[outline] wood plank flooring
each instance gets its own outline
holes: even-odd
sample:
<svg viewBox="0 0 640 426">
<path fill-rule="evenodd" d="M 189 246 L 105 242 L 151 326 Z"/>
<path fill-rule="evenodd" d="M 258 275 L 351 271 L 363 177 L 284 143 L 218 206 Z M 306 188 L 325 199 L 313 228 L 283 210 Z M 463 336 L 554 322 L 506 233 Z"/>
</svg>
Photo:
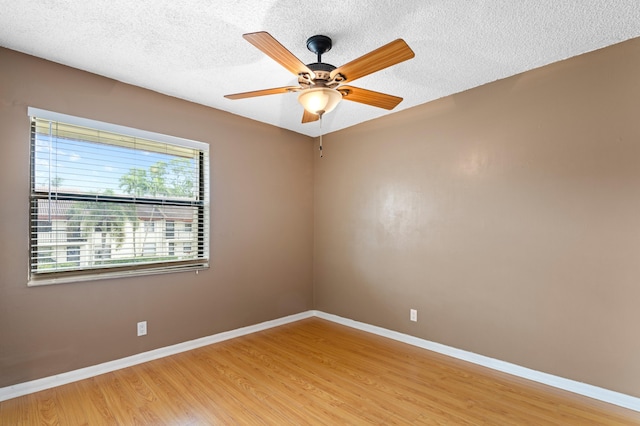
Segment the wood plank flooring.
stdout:
<svg viewBox="0 0 640 426">
<path fill-rule="evenodd" d="M 234 339 L 0 403 L 0 425 L 197 425 L 223 424 L 312 425 L 372 424 L 479 425 L 640 425 L 640 413 L 628 410 L 497 372 L 404 344 L 316 318 L 311 318 L 290 324 Z"/>
</svg>

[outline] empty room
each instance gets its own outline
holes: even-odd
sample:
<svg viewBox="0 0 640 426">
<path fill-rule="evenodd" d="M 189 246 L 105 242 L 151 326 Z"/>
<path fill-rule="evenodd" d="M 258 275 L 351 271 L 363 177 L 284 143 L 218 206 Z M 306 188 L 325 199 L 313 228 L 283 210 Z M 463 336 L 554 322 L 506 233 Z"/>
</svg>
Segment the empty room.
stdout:
<svg viewBox="0 0 640 426">
<path fill-rule="evenodd" d="M 640 425 L 640 4 L 636 1 L 346 1 L 305 4 L 289 0 L 247 1 L 53 1 L 34 3 L 0 1 L 0 426 L 42 424 L 367 424 Z"/>
</svg>

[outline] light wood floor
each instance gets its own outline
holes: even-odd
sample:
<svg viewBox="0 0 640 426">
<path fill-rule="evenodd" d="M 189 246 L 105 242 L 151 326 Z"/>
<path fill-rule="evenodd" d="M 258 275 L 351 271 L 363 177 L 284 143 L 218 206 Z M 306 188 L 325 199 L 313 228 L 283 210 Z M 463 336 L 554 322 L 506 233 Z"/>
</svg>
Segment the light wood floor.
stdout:
<svg viewBox="0 0 640 426">
<path fill-rule="evenodd" d="M 37 425 L 41 424 L 88 425 L 115 424 L 119 425 L 148 424 L 159 425 L 258 424 L 282 425 L 291 424 L 387 424 L 516 425 L 621 425 L 640 424 L 640 413 L 635 412 L 520 379 L 377 336 L 315 318 L 305 320 L 242 337 L 0 403 L 0 425 Z"/>
</svg>

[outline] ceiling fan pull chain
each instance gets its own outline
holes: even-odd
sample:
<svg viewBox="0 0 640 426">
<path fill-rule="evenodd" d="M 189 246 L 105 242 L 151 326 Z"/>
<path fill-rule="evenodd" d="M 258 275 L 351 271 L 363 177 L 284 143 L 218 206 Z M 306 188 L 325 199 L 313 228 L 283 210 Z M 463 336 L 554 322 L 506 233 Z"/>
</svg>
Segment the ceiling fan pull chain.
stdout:
<svg viewBox="0 0 640 426">
<path fill-rule="evenodd" d="M 323 156 L 323 152 L 322 137 L 322 120 L 323 114 L 319 114 L 320 128 L 320 140 L 319 144 L 320 158 L 324 157 Z"/>
</svg>

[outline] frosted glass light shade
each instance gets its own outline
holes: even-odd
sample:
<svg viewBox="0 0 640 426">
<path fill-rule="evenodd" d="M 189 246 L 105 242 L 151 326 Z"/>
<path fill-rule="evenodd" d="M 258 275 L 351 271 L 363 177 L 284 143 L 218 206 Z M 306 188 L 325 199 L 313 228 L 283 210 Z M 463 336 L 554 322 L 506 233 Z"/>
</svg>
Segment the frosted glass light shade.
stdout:
<svg viewBox="0 0 640 426">
<path fill-rule="evenodd" d="M 313 88 L 302 91 L 297 99 L 307 111 L 319 115 L 327 113 L 331 111 L 335 108 L 342 98 L 341 93 L 334 89 L 323 87 Z"/>
</svg>

